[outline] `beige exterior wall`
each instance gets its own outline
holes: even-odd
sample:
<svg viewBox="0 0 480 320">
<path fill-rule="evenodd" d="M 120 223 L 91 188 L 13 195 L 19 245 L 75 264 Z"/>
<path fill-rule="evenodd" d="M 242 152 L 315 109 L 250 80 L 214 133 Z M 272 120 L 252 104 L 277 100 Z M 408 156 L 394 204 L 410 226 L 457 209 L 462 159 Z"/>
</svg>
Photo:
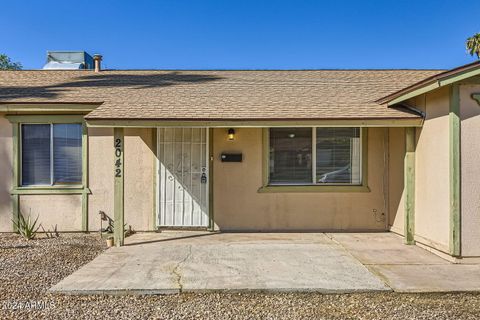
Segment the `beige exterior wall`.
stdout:
<svg viewBox="0 0 480 320">
<path fill-rule="evenodd" d="M 25 216 L 30 216 L 34 219 L 38 218 L 38 223 L 41 223 L 45 230 L 53 230 L 56 225 L 58 231 L 82 231 L 82 224 L 81 195 L 20 195 L 20 212 Z"/>
<path fill-rule="evenodd" d="M 124 202 L 125 218 L 125 223 L 137 231 L 151 230 L 153 225 L 154 195 L 154 161 L 155 157 L 154 136 L 155 129 L 125 129 L 125 161 L 124 168 L 125 198 Z M 94 231 L 98 230 L 100 226 L 99 211 L 103 211 L 113 219 L 114 214 L 113 210 L 114 182 L 114 166 L 113 129 L 95 128 L 89 128 L 89 185 L 91 192 L 89 199 L 89 230 Z"/>
<path fill-rule="evenodd" d="M 248 230 L 252 231 L 271 230 L 387 230 L 386 222 L 382 213 L 386 212 L 386 200 L 385 196 L 388 186 L 384 179 L 385 173 L 385 160 L 386 130 L 382 128 L 371 128 L 368 132 L 368 182 L 371 192 L 363 193 L 260 193 L 256 192 L 262 185 L 262 128 L 241 128 L 236 130 L 236 137 L 234 141 L 228 141 L 226 137 L 226 129 L 214 129 L 214 217 L 217 227 L 222 230 Z M 223 152 L 243 152 L 244 160 L 240 163 L 222 163 L 219 156 Z"/>
<path fill-rule="evenodd" d="M 416 106 L 422 108 L 426 115 L 423 127 L 416 130 L 417 136 L 415 177 L 416 181 L 415 188 L 415 240 L 445 252 L 449 251 L 450 210 L 449 199 L 449 101 L 449 86 L 431 92 L 416 99 Z"/>
<path fill-rule="evenodd" d="M 480 93 L 480 85 L 466 85 L 460 85 L 460 105 L 461 127 L 461 250 L 462 256 L 480 256 L 480 154 L 480 105 L 470 97 L 472 93 Z"/>
<path fill-rule="evenodd" d="M 156 179 L 154 166 L 156 155 L 154 141 L 154 137 L 156 130 L 150 129 L 125 129 L 125 223 L 132 226 L 134 230 L 152 230 L 154 222 L 153 218 L 155 197 L 154 192 L 154 182 Z M 109 171 L 113 172 L 113 168 Z"/>
<path fill-rule="evenodd" d="M 404 168 L 405 146 L 405 128 L 389 128 L 388 135 L 389 133 L 389 162 L 388 171 L 389 191 L 388 195 L 389 209 L 388 214 L 390 230 L 399 234 L 404 235 Z"/>
<path fill-rule="evenodd" d="M 113 129 L 99 128 L 88 128 L 89 152 L 89 170 L 88 174 L 89 186 L 91 193 L 88 197 L 89 231 L 98 231 L 100 228 L 100 220 L 98 212 L 103 211 L 113 219 L 113 208 L 114 184 L 113 169 L 114 159 L 113 136 Z"/>
<path fill-rule="evenodd" d="M 9 121 L 0 112 L 0 232 L 9 232 L 13 230 L 12 225 L 12 205 L 10 193 L 12 186 L 12 179 L 13 175 L 12 164 L 13 159 L 12 152 L 13 154 L 12 137 L 12 127 Z"/>
</svg>

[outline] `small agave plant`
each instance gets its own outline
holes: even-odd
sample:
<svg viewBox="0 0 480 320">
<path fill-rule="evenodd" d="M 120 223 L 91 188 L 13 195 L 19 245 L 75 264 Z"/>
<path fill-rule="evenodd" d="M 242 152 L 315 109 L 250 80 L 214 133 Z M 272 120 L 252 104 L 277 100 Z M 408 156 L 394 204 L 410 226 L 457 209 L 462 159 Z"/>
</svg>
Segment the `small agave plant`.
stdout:
<svg viewBox="0 0 480 320">
<path fill-rule="evenodd" d="M 19 214 L 18 218 L 18 222 L 13 220 L 13 222 L 17 230 L 22 237 L 27 240 L 30 240 L 35 238 L 37 232 L 41 226 L 42 225 L 37 225 L 38 219 L 38 215 L 37 217 L 33 222 L 30 214 L 27 219 L 21 214 Z"/>
</svg>

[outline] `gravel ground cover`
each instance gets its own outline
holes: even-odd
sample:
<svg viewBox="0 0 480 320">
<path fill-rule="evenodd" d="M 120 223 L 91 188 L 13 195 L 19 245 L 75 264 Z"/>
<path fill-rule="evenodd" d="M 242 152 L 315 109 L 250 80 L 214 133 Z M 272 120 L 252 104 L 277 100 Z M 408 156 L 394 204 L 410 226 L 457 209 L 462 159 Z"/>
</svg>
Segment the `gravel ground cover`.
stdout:
<svg viewBox="0 0 480 320">
<path fill-rule="evenodd" d="M 404 294 L 388 293 L 325 295 L 314 293 L 219 293 L 185 294 L 162 296 L 73 296 L 47 293 L 48 288 L 70 274 L 105 250 L 104 242 L 95 235 L 71 234 L 62 234 L 59 238 L 25 241 L 16 235 L 8 234 L 0 234 L 0 319 L 251 319 L 443 319 L 480 319 L 480 294 L 459 293 L 453 294 Z"/>
</svg>

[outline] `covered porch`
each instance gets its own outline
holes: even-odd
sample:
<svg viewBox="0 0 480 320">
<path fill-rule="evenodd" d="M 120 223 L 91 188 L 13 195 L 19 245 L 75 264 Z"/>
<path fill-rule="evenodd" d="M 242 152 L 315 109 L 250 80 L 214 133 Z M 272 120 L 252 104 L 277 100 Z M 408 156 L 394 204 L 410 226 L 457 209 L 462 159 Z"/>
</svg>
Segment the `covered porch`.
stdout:
<svg viewBox="0 0 480 320">
<path fill-rule="evenodd" d="M 178 123 L 157 122 L 153 123 L 137 122 L 111 123 L 96 121 L 89 123 L 89 131 L 111 130 L 114 142 L 114 177 L 113 208 L 115 245 L 120 246 L 124 245 L 124 234 L 121 226 L 129 225 L 135 219 L 131 203 L 142 190 L 148 190 L 153 205 L 147 226 L 137 231 L 176 229 L 190 229 L 214 231 L 269 232 L 308 232 L 343 231 L 374 232 L 391 230 L 406 235 L 405 242 L 413 243 L 412 219 L 413 215 L 413 199 L 415 127 L 420 126 L 421 120 L 379 120 L 285 122 L 227 123 L 202 122 Z M 272 163 L 271 130 L 312 130 L 312 141 L 322 129 L 343 131 L 352 128 L 358 131 L 358 138 L 351 138 L 349 158 L 358 153 L 358 161 L 353 163 L 359 172 L 349 169 L 349 179 L 354 179 L 355 173 L 360 177 L 353 183 L 293 183 L 282 185 L 271 183 Z M 148 144 L 146 162 L 151 156 L 152 176 L 149 181 L 139 181 L 143 174 L 135 162 L 146 157 L 140 153 L 139 143 Z M 311 176 L 321 182 L 321 174 L 314 174 L 320 160 L 307 158 L 310 162 Z M 133 137 L 149 135 L 150 139 L 138 139 L 134 144 L 125 140 Z"/>
</svg>

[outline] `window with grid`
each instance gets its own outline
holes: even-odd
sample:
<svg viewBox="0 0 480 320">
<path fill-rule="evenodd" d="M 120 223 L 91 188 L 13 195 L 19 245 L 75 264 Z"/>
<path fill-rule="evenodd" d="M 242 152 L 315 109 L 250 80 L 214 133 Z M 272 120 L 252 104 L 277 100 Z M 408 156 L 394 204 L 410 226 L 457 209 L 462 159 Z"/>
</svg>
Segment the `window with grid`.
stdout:
<svg viewBox="0 0 480 320">
<path fill-rule="evenodd" d="M 362 185 L 362 158 L 361 129 L 356 127 L 342 128 L 271 128 L 269 146 L 269 185 Z"/>
</svg>

